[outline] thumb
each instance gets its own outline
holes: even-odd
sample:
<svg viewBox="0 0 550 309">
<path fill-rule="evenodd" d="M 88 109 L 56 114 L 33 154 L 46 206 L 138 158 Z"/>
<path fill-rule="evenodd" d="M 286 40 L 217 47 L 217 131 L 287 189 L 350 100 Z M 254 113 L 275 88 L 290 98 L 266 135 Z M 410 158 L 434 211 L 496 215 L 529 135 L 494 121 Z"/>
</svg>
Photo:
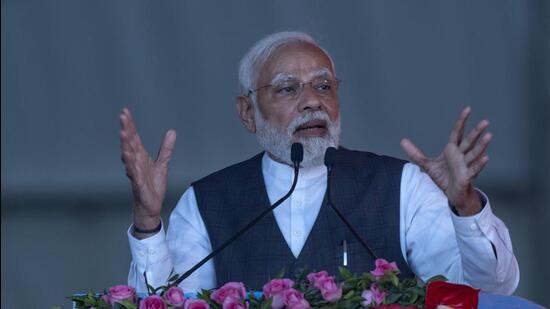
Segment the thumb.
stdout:
<svg viewBox="0 0 550 309">
<path fill-rule="evenodd" d="M 426 156 L 413 142 L 406 138 L 403 138 L 400 143 L 401 146 L 405 152 L 409 157 L 411 161 L 415 163 L 421 167 L 425 166 L 428 160 Z"/>
<path fill-rule="evenodd" d="M 167 164 L 169 161 L 171 157 L 173 150 L 175 146 L 176 137 L 176 133 L 175 130 L 171 129 L 167 131 L 160 147 L 156 161 L 162 164 Z"/>
</svg>

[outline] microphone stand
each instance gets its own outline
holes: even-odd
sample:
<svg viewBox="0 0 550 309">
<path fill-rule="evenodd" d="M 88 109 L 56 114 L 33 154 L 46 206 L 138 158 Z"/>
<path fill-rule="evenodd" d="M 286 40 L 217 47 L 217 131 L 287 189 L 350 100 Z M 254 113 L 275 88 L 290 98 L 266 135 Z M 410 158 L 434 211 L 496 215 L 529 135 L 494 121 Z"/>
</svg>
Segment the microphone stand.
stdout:
<svg viewBox="0 0 550 309">
<path fill-rule="evenodd" d="M 298 181 L 299 167 L 300 162 L 303 160 L 303 149 L 302 145 L 298 143 L 293 143 L 291 151 L 291 160 L 293 161 L 294 173 L 294 179 L 290 190 L 281 198 L 268 208 L 262 212 L 243 228 L 213 251 L 190 269 L 180 276 L 174 281 L 167 286 L 169 287 L 178 285 L 187 278 L 199 268 L 220 252 L 255 225 L 260 220 L 290 197 L 294 190 Z"/>
<path fill-rule="evenodd" d="M 332 210 L 334 211 L 341 221 L 345 224 L 355 237 L 361 244 L 370 254 L 375 260 L 379 258 L 377 256 L 374 252 L 366 242 L 360 235 L 357 231 L 332 202 L 331 197 L 331 175 L 332 169 L 334 165 L 334 157 L 336 152 L 336 148 L 330 147 L 326 150 L 325 157 L 325 164 L 327 168 L 327 203 Z"/>
</svg>

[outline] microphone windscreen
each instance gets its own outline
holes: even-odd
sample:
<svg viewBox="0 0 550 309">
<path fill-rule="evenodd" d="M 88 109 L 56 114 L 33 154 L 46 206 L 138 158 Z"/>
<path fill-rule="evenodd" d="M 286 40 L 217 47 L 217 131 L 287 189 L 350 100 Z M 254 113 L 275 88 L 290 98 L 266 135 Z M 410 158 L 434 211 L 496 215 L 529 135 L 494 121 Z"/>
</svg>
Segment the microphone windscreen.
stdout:
<svg viewBox="0 0 550 309">
<path fill-rule="evenodd" d="M 301 163 L 303 160 L 303 147 L 301 143 L 293 143 L 291 147 L 291 161 L 294 163 Z"/>
<path fill-rule="evenodd" d="M 330 167 L 334 165 L 334 163 L 336 155 L 336 148 L 332 147 L 328 147 L 326 150 L 324 159 L 326 167 Z"/>
</svg>

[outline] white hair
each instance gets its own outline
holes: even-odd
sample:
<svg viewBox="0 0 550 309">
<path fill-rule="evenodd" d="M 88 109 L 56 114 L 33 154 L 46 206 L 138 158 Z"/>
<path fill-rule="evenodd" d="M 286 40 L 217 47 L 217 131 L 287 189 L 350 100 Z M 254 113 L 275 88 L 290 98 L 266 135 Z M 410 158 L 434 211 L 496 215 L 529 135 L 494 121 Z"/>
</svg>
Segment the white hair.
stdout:
<svg viewBox="0 0 550 309">
<path fill-rule="evenodd" d="M 257 87 L 257 80 L 259 76 L 259 72 L 265 63 L 276 49 L 286 44 L 294 42 L 307 42 L 319 48 L 327 55 L 331 62 L 331 68 L 334 73 L 335 68 L 331 58 L 326 50 L 321 47 L 310 35 L 302 32 L 279 32 L 267 36 L 254 44 L 241 60 L 239 67 L 239 83 L 240 93 L 246 96 L 249 92 Z M 255 102 L 255 94 L 251 97 L 253 102 Z"/>
<path fill-rule="evenodd" d="M 264 119 L 257 107 L 256 93 L 252 93 L 250 97 L 254 107 L 254 120 L 256 124 L 256 136 L 260 144 L 274 160 L 290 165 L 290 147 L 293 142 L 300 142 L 304 147 L 304 159 L 301 164 L 302 167 L 308 167 L 322 165 L 325 151 L 329 147 L 338 147 L 340 131 L 340 118 L 332 122 L 326 111 L 317 111 L 301 115 L 292 120 L 288 127 L 283 128 Z M 275 50 L 288 43 L 303 42 L 314 45 L 326 54 L 330 61 L 332 73 L 335 74 L 335 68 L 331 56 L 309 35 L 302 32 L 279 32 L 267 36 L 254 44 L 241 60 L 239 67 L 239 86 L 241 95 L 246 95 L 258 87 L 257 82 L 260 70 Z M 298 127 L 312 120 L 322 120 L 326 122 L 328 131 L 327 136 L 306 138 L 292 137 Z"/>
<path fill-rule="evenodd" d="M 255 112 L 255 118 L 257 129 L 256 136 L 259 143 L 269 154 L 273 159 L 282 163 L 292 166 L 291 157 L 291 147 L 292 143 L 297 142 L 302 143 L 304 150 L 304 155 L 301 167 L 310 167 L 324 165 L 324 155 L 327 148 L 332 147 L 338 148 L 341 129 L 339 117 L 334 123 L 325 111 L 318 110 L 314 112 L 303 114 L 293 119 L 287 128 L 282 128 L 263 119 L 259 112 Z M 321 137 L 313 137 L 305 138 L 293 137 L 293 133 L 302 125 L 313 120 L 323 120 L 327 123 L 328 135 Z"/>
</svg>

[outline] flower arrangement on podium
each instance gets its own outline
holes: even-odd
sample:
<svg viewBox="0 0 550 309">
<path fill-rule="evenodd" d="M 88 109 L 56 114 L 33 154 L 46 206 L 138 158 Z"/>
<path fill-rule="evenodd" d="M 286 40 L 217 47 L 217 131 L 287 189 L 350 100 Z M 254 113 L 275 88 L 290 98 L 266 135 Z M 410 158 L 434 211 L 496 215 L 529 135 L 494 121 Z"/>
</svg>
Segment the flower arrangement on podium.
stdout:
<svg viewBox="0 0 550 309">
<path fill-rule="evenodd" d="M 267 309 L 344 308 L 434 308 L 438 305 L 443 304 L 441 294 L 447 293 L 445 285 L 459 286 L 468 291 L 462 291 L 459 303 L 477 305 L 477 290 L 469 287 L 445 283 L 445 278 L 441 276 L 435 277 L 424 283 L 414 278 L 399 280 L 399 271 L 395 263 L 377 258 L 374 270 L 356 276 L 345 268 L 340 268 L 341 281 L 330 275 L 326 271 L 312 272 L 301 270 L 294 279 L 284 278 L 284 273 L 266 283 L 261 292 L 247 292 L 245 285 L 241 282 L 229 282 L 215 290 L 203 290 L 194 297 L 187 297 L 183 290 L 173 284 L 178 279 L 177 275 L 171 277 L 166 285 L 156 288 L 148 285 L 148 296 L 138 299 L 134 288 L 122 285 L 112 287 L 102 295 L 90 292 L 86 295 L 71 297 L 76 308 L 94 308 L 103 309 L 110 308 L 133 309 L 170 309 L 174 308 L 195 309 Z M 436 290 L 426 297 L 427 287 L 435 283 L 439 284 Z"/>
</svg>

